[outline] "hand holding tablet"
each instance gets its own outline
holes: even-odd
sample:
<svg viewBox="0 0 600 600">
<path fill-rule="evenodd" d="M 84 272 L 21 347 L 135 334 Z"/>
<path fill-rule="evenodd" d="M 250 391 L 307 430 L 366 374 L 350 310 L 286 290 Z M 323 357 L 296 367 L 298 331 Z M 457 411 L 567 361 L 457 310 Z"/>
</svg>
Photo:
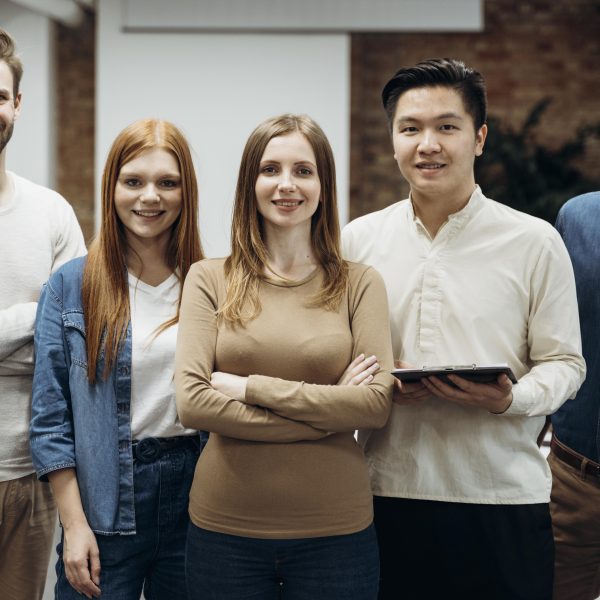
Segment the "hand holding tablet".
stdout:
<svg viewBox="0 0 600 600">
<path fill-rule="evenodd" d="M 506 374 L 514 385 L 518 382 L 510 367 L 506 364 L 502 364 L 484 365 L 480 366 L 473 364 L 471 365 L 451 365 L 431 367 L 413 368 L 400 368 L 390 371 L 394 376 L 404 383 L 418 383 L 422 378 L 434 376 L 438 377 L 443 381 L 448 384 L 456 387 L 447 376 L 450 374 L 456 375 L 477 383 L 495 383 L 499 375 Z"/>
</svg>

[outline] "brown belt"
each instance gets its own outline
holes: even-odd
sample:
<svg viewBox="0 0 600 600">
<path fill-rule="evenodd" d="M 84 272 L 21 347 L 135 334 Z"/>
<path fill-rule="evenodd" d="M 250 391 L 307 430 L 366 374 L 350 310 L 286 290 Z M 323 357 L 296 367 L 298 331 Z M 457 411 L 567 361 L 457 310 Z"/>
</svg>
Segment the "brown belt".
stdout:
<svg viewBox="0 0 600 600">
<path fill-rule="evenodd" d="M 551 449 L 555 456 L 565 463 L 579 471 L 582 476 L 589 476 L 600 479 L 600 464 L 597 463 L 572 450 L 565 446 L 553 437 L 552 436 L 551 445 Z"/>
</svg>

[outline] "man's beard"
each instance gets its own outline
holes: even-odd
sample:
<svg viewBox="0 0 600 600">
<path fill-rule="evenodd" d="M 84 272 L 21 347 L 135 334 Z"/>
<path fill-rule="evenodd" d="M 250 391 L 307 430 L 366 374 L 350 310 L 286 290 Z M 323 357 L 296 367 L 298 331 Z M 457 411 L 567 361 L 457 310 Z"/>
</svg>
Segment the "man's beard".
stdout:
<svg viewBox="0 0 600 600">
<path fill-rule="evenodd" d="M 12 136 L 14 127 L 14 122 L 11 122 L 9 125 L 0 129 L 0 155 L 10 140 Z"/>
</svg>

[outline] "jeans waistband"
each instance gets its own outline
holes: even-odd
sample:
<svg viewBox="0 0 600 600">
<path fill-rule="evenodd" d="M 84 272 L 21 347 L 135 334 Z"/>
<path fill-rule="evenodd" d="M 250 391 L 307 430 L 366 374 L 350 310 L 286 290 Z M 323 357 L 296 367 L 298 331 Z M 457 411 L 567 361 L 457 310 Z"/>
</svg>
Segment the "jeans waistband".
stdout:
<svg viewBox="0 0 600 600">
<path fill-rule="evenodd" d="M 551 441 L 551 450 L 557 458 L 579 471 L 582 477 L 590 476 L 600 481 L 600 464 L 587 458 L 561 443 L 554 435 Z"/>
<path fill-rule="evenodd" d="M 144 463 L 149 463 L 159 459 L 162 455 L 171 450 L 188 448 L 191 449 L 199 450 L 200 444 L 197 435 L 191 436 L 178 436 L 165 438 L 151 437 L 132 441 L 132 450 L 134 459 Z"/>
</svg>

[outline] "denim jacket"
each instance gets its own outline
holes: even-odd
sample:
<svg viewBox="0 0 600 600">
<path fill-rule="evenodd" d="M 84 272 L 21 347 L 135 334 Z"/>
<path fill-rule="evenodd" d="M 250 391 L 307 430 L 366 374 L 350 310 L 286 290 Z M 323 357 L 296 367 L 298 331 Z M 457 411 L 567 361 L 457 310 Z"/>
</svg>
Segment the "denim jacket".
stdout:
<svg viewBox="0 0 600 600">
<path fill-rule="evenodd" d="M 75 467 L 83 508 L 92 531 L 101 534 L 132 534 L 136 532 L 130 418 L 132 340 L 130 323 L 111 372 L 106 380 L 102 377 L 104 358 L 101 352 L 97 367 L 97 384 L 88 384 L 87 369 L 86 338 L 81 294 L 84 257 L 69 262 L 56 272 L 43 288 L 38 307 L 34 340 L 36 356 L 32 400 L 32 416 L 30 432 L 32 457 L 39 478 L 44 480 L 49 472 L 68 467 Z"/>
<path fill-rule="evenodd" d="M 582 351 L 587 364 L 587 377 L 574 400 L 568 400 L 552 417 L 553 430 L 558 439 L 570 448 L 592 460 L 600 463 L 600 192 L 593 192 L 573 198 L 562 207 L 557 218 L 556 227 L 563 237 L 573 264 L 577 290 L 582 340 Z"/>
</svg>

